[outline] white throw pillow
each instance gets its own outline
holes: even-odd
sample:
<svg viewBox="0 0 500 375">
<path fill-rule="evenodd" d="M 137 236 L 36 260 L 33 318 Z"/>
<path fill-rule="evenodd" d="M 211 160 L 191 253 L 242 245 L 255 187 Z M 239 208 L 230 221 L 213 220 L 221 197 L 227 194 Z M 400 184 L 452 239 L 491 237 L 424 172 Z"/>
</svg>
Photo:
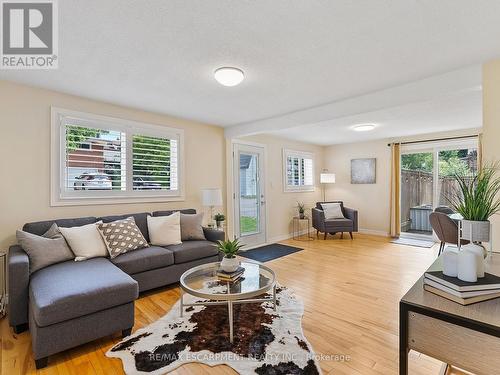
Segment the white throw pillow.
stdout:
<svg viewBox="0 0 500 375">
<path fill-rule="evenodd" d="M 341 204 L 339 203 L 323 203 L 321 205 L 323 209 L 325 217 L 326 220 L 331 219 L 343 219 L 345 218 L 342 212 Z"/>
<path fill-rule="evenodd" d="M 158 217 L 147 216 L 147 221 L 151 245 L 163 246 L 181 244 L 180 212 L 176 212 L 168 216 L 156 216 Z"/>
<path fill-rule="evenodd" d="M 96 257 L 108 257 L 108 252 L 106 246 L 98 230 L 97 225 L 103 223 L 100 220 L 99 222 L 81 226 L 68 228 L 58 227 L 61 233 L 75 255 L 75 261 L 80 261 Z"/>
</svg>

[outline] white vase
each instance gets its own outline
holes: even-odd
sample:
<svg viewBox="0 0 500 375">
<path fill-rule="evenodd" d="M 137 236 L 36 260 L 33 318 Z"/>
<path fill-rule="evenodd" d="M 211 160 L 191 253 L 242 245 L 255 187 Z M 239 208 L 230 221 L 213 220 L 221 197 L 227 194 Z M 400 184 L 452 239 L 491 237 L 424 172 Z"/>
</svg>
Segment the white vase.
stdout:
<svg viewBox="0 0 500 375">
<path fill-rule="evenodd" d="M 458 254 L 458 266 L 457 275 L 460 280 L 468 282 L 477 282 L 477 255 L 470 251 L 465 250 L 461 250 Z"/>
<path fill-rule="evenodd" d="M 476 262 L 477 270 L 476 268 L 477 277 L 479 278 L 483 278 L 485 274 L 485 263 L 484 258 L 485 252 L 483 247 L 479 245 L 472 243 L 471 243 L 461 246 L 462 250 L 471 252 L 475 254 L 476 256 Z"/>
<path fill-rule="evenodd" d="M 239 266 L 240 262 L 239 261 L 236 257 L 232 258 L 230 258 L 224 257 L 221 262 L 221 269 L 226 272 L 233 272 L 237 270 Z"/>
</svg>

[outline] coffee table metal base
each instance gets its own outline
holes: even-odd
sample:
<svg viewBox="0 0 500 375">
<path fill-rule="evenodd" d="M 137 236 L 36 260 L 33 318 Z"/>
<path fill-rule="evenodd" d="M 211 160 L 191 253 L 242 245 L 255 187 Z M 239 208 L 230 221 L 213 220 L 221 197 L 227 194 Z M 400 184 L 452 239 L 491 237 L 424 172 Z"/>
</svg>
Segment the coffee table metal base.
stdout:
<svg viewBox="0 0 500 375">
<path fill-rule="evenodd" d="M 192 306 L 198 306 L 221 305 L 227 305 L 228 309 L 230 337 L 230 341 L 232 344 L 234 339 L 233 308 L 233 304 L 254 303 L 273 302 L 273 309 L 276 310 L 276 285 L 274 285 L 273 288 L 272 298 L 264 298 L 246 299 L 238 300 L 216 301 L 208 301 L 192 303 L 184 303 L 183 297 L 185 292 L 181 288 L 180 307 L 180 316 L 183 318 L 184 308 Z"/>
</svg>

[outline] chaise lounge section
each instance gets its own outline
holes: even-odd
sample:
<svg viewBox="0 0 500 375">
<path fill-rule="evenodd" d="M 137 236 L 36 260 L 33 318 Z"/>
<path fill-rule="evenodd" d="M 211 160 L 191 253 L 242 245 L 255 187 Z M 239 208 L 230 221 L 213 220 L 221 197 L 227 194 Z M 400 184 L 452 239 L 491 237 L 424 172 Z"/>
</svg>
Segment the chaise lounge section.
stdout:
<svg viewBox="0 0 500 375">
<path fill-rule="evenodd" d="M 46 367 L 48 356 L 99 338 L 121 331 L 123 336 L 130 335 L 134 322 L 134 300 L 138 298 L 140 292 L 177 282 L 183 272 L 194 266 L 220 260 L 214 243 L 218 240 L 224 239 L 224 233 L 210 228 L 203 228 L 206 240 L 186 241 L 181 244 L 166 247 L 152 246 L 122 254 L 112 259 L 101 257 L 78 262 L 72 260 L 52 265 L 37 271 L 30 275 L 28 254 L 17 244 L 9 249 L 8 261 L 9 277 L 9 323 L 17 334 L 29 328 L 32 339 L 33 352 L 37 368 Z M 176 211 L 158 211 L 151 213 L 139 213 L 116 216 L 53 220 L 24 224 L 23 231 L 42 236 L 54 223 L 61 227 L 82 226 L 99 221 L 110 222 L 133 216 L 145 239 L 149 242 L 147 215 L 162 216 L 171 214 Z M 185 214 L 196 214 L 194 208 L 179 211 Z"/>
</svg>

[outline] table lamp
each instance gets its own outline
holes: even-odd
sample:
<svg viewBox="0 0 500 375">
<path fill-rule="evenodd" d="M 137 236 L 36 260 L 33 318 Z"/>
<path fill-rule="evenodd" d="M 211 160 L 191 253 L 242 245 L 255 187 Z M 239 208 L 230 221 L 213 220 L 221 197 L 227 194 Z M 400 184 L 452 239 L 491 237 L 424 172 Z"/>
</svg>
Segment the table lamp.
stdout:
<svg viewBox="0 0 500 375">
<path fill-rule="evenodd" d="M 202 189 L 202 202 L 203 206 L 207 206 L 210 207 L 210 219 L 209 223 L 213 225 L 214 216 L 213 211 L 214 207 L 217 206 L 223 206 L 222 193 L 220 188 L 208 188 L 206 189 Z"/>
</svg>

